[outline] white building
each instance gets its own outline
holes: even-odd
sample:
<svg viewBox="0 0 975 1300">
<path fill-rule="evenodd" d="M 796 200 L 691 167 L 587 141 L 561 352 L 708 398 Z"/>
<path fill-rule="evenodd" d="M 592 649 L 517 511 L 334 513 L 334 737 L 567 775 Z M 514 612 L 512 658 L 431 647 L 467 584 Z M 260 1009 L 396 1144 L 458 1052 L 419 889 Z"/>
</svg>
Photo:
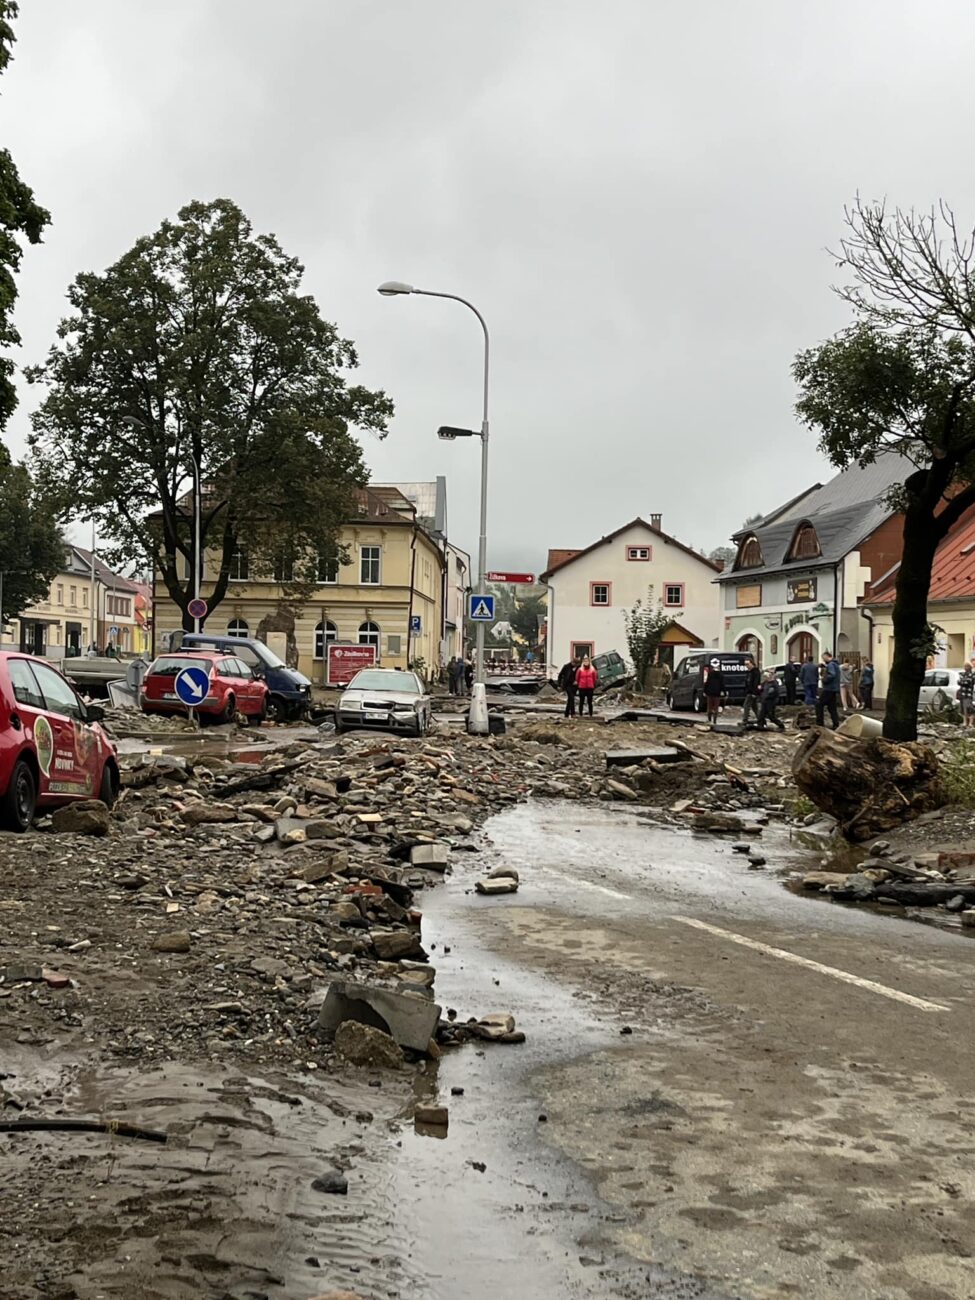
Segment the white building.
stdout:
<svg viewBox="0 0 975 1300">
<path fill-rule="evenodd" d="M 714 581 L 720 568 L 705 557 L 662 531 L 660 515 L 652 514 L 648 523 L 639 517 L 582 550 L 549 550 L 547 571 L 539 579 L 550 587 L 547 652 L 549 666 L 556 668 L 572 657 L 615 650 L 628 658 L 623 612 L 631 610 L 639 599 L 646 604 L 651 587 L 653 604 L 659 600 L 674 617 L 661 645 L 661 660 L 674 665 L 687 650 L 718 647 L 721 627 L 720 596 Z"/>
</svg>

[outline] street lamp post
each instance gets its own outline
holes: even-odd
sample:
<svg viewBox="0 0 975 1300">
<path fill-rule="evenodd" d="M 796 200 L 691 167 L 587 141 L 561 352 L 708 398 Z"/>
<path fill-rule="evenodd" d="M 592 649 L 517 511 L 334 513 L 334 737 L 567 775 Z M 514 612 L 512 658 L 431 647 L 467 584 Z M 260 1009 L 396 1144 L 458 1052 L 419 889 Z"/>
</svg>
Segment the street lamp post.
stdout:
<svg viewBox="0 0 975 1300">
<path fill-rule="evenodd" d="M 477 595 L 486 595 L 487 543 L 487 499 L 489 432 L 489 388 L 490 338 L 486 321 L 478 309 L 469 301 L 457 295 L 420 289 L 399 281 L 386 281 L 377 289 L 382 296 L 395 296 L 411 294 L 441 298 L 459 302 L 473 312 L 481 325 L 484 341 L 482 422 L 479 434 L 467 430 L 441 429 L 440 436 L 450 439 L 460 436 L 479 436 L 481 441 L 480 523 L 479 534 Z M 475 684 L 470 706 L 469 731 L 479 734 L 487 734 L 489 730 L 486 700 L 485 675 L 485 625 L 479 620 L 476 626 L 476 645 Z"/>
</svg>

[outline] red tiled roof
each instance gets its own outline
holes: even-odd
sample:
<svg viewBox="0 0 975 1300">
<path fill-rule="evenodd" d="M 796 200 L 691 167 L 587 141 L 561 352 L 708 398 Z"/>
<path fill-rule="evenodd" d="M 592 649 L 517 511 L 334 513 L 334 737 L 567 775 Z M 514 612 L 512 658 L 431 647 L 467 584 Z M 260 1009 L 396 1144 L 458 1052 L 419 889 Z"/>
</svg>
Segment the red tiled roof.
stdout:
<svg viewBox="0 0 975 1300">
<path fill-rule="evenodd" d="M 549 550 L 547 569 L 539 578 L 543 583 L 556 571 L 580 556 L 590 553 L 600 546 L 613 540 L 628 530 L 641 527 L 698 560 L 715 572 L 721 572 L 721 567 L 690 547 L 641 518 L 638 517 L 584 548 L 573 550 Z"/>
<path fill-rule="evenodd" d="M 548 552 L 547 565 L 547 571 L 551 572 L 560 567 L 580 553 L 580 549 L 552 549 L 550 548 Z"/>
<path fill-rule="evenodd" d="M 965 514 L 939 546 L 935 554 L 928 597 L 929 603 L 975 599 L 975 508 Z M 894 600 L 898 565 L 876 583 L 863 603 L 871 605 L 890 605 Z"/>
</svg>

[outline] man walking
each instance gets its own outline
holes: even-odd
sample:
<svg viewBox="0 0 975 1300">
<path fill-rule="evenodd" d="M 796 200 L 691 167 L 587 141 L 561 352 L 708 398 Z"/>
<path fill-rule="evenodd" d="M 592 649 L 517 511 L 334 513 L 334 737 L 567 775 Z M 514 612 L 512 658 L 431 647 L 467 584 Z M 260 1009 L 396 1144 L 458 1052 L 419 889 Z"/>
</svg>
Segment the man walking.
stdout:
<svg viewBox="0 0 975 1300">
<path fill-rule="evenodd" d="M 823 726 L 827 710 L 832 722 L 832 729 L 836 730 L 839 725 L 838 703 L 841 681 L 840 666 L 828 650 L 822 654 L 823 670 L 823 680 L 816 706 L 816 717 L 818 726 Z"/>
<path fill-rule="evenodd" d="M 753 657 L 749 656 L 745 660 L 744 690 L 742 726 L 747 727 L 751 712 L 757 717 L 759 712 L 758 698 L 759 694 L 761 677 L 760 672 Z"/>
<path fill-rule="evenodd" d="M 863 665 L 860 680 L 860 697 L 863 710 L 872 710 L 874 706 L 873 701 L 873 695 L 875 680 L 875 669 L 871 660 L 866 660 Z"/>
<path fill-rule="evenodd" d="M 724 678 L 720 668 L 720 662 L 719 658 L 713 658 L 705 671 L 704 691 L 707 713 L 707 721 L 713 725 L 717 723 L 720 715 L 721 703 L 724 690 Z"/>
<path fill-rule="evenodd" d="M 797 682 L 799 678 L 800 667 L 791 654 L 784 668 L 783 675 L 786 696 L 785 703 L 789 705 L 794 705 L 796 701 Z"/>
<path fill-rule="evenodd" d="M 563 666 L 559 673 L 557 680 L 557 688 L 566 692 L 566 701 L 564 713 L 564 717 L 575 717 L 576 689 L 576 675 L 579 665 L 579 661 L 570 659 Z"/>
<path fill-rule="evenodd" d="M 817 693 L 820 674 L 811 654 L 800 667 L 800 683 L 803 689 L 805 705 L 815 705 L 817 701 Z"/>
<path fill-rule="evenodd" d="M 774 670 L 770 669 L 765 672 L 764 677 L 760 690 L 760 702 L 757 725 L 759 730 L 766 730 L 769 721 L 781 732 L 785 731 L 784 723 L 777 718 L 776 711 L 779 698 L 779 687 Z"/>
</svg>

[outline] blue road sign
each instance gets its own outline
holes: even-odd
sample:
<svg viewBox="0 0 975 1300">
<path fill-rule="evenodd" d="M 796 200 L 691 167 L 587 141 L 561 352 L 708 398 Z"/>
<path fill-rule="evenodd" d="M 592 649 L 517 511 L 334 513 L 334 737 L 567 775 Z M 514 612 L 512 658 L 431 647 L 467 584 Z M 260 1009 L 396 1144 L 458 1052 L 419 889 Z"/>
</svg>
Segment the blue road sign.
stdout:
<svg viewBox="0 0 975 1300">
<path fill-rule="evenodd" d="M 410 619 L 410 629 L 411 635 L 420 635 L 422 632 L 422 617 L 418 615 L 413 615 Z"/>
<path fill-rule="evenodd" d="M 483 595 L 474 593 L 469 596 L 469 617 L 472 621 L 483 622 L 493 622 L 495 617 L 495 597 L 491 595 Z"/>
<path fill-rule="evenodd" d="M 192 666 L 183 669 L 177 674 L 174 685 L 175 692 L 181 702 L 189 707 L 198 706 L 207 696 L 209 689 L 209 677 L 207 671 L 201 667 Z"/>
</svg>

